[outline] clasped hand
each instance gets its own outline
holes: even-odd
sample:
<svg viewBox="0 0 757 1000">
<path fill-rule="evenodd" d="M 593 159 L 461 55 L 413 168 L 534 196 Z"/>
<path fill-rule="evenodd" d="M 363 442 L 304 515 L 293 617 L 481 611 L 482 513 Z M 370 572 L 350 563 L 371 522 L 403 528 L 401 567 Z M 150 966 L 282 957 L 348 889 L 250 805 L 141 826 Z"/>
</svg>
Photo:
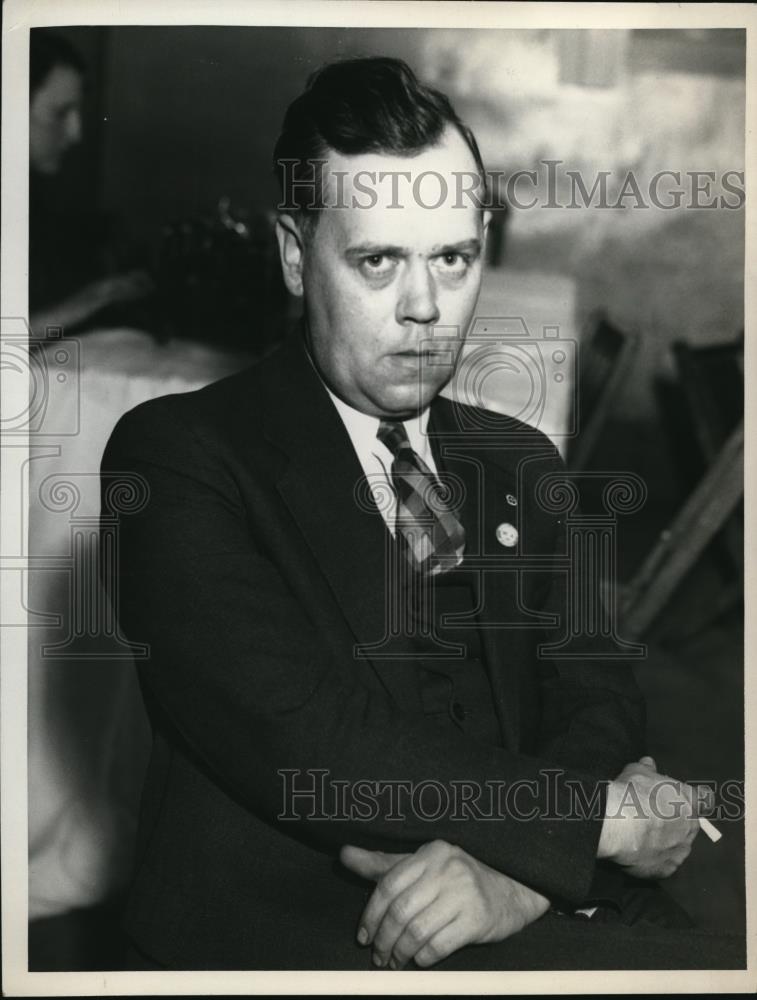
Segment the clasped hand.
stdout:
<svg viewBox="0 0 757 1000">
<path fill-rule="evenodd" d="M 608 788 L 605 817 L 597 851 L 598 858 L 609 859 L 624 867 L 629 874 L 639 878 L 666 878 L 673 874 L 687 858 L 699 830 L 698 817 L 712 807 L 714 796 L 712 790 L 706 786 L 692 786 L 657 773 L 655 761 L 650 757 L 642 757 L 639 761 L 627 765 Z"/>
<path fill-rule="evenodd" d="M 475 859 L 458 847 L 437 840 L 424 845 L 412 854 L 392 854 L 345 845 L 340 855 L 343 864 L 358 875 L 377 883 L 363 912 L 358 929 L 358 942 L 372 947 L 375 966 L 402 969 L 413 960 L 420 968 L 433 965 L 466 945 L 502 941 L 543 915 L 551 905 L 545 897 Z"/>
</svg>

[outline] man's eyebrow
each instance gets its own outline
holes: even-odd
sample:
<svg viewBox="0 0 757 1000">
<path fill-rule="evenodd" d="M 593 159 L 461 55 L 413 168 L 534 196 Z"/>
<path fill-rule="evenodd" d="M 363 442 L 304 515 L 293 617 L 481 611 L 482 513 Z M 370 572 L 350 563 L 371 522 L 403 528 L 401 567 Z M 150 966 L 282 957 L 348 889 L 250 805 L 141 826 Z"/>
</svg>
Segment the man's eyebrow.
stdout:
<svg viewBox="0 0 757 1000">
<path fill-rule="evenodd" d="M 345 252 L 345 256 L 350 259 L 366 256 L 376 256 L 381 255 L 403 257 L 411 254 L 410 248 L 390 244 L 366 243 L 348 248 Z M 447 244 L 438 244 L 431 248 L 431 254 L 436 255 L 454 253 L 477 255 L 481 252 L 481 242 L 477 237 L 458 242 Z"/>
<path fill-rule="evenodd" d="M 432 248 L 432 253 L 437 254 L 460 253 L 478 254 L 481 250 L 481 242 L 477 237 L 451 244 L 437 245 Z"/>
<path fill-rule="evenodd" d="M 365 243 L 347 248 L 345 255 L 349 258 L 355 258 L 365 256 L 376 256 L 380 255 L 395 256 L 407 256 L 410 252 L 408 248 L 403 247 L 396 245 L 372 243 Z"/>
</svg>

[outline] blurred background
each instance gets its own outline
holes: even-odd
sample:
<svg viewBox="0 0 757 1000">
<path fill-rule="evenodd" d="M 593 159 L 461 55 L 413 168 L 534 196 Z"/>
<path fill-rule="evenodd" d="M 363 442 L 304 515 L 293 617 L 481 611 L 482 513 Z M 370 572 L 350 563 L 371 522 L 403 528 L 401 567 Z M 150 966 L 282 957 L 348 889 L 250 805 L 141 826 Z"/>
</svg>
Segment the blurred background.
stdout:
<svg viewBox="0 0 757 1000">
<path fill-rule="evenodd" d="M 192 389 L 256 361 L 279 342 L 298 315 L 280 279 L 271 226 L 278 194 L 269 158 L 286 108 L 314 68 L 335 57 L 377 54 L 403 57 L 423 81 L 445 91 L 475 133 L 489 170 L 538 172 L 538 187 L 517 189 L 526 204 L 536 190 L 538 205 L 523 210 L 500 193 L 471 347 L 475 357 L 478 329 L 513 361 L 485 385 L 461 382 L 449 390 L 539 424 L 554 438 L 573 470 L 586 472 L 585 508 L 602 505 L 602 476 L 629 472 L 645 480 L 648 498 L 640 510 L 618 522 L 617 569 L 621 635 L 649 646 L 636 671 L 649 699 L 649 748 L 661 770 L 684 779 L 743 780 L 743 582 L 742 490 L 745 33 L 741 30 L 431 30 L 95 26 L 32 30 L 29 284 L 32 363 L 46 394 L 34 433 L 54 450 L 30 463 L 30 553 L 39 559 L 30 576 L 30 969 L 118 968 L 118 916 L 128 878 L 139 789 L 149 740 L 128 646 L 105 615 L 81 613 L 103 600 L 91 571 L 99 506 L 97 471 L 106 440 L 119 415 L 149 396 Z M 667 885 L 693 916 L 707 926 L 744 929 L 743 827 L 734 820 L 717 846 L 699 837 L 692 859 Z M 642 198 L 627 197 L 620 208 L 570 206 L 569 171 L 578 171 L 588 190 L 605 171 L 615 192 L 632 172 Z M 676 186 L 685 192 L 679 207 L 662 208 L 650 202 L 649 182 L 662 171 L 672 171 L 658 191 L 667 205 Z M 549 160 L 559 181 L 551 204 L 546 184 Z"/>
</svg>

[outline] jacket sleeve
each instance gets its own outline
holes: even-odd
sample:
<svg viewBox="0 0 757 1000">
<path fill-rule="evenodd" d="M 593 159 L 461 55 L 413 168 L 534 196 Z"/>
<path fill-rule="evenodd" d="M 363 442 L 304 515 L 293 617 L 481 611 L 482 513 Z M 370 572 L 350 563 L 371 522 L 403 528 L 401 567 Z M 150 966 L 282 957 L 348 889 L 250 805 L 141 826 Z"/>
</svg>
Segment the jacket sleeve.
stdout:
<svg viewBox="0 0 757 1000">
<path fill-rule="evenodd" d="M 119 517 L 119 571 L 113 598 L 123 631 L 132 641 L 149 645 L 149 658 L 140 665 L 141 684 L 159 712 L 152 719 L 246 809 L 323 850 L 335 851 L 345 843 L 392 851 L 408 851 L 436 837 L 458 845 L 487 864 L 548 895 L 580 903 L 591 883 L 605 803 L 606 782 L 589 771 L 567 769 L 557 787 L 543 775 L 551 760 L 484 746 L 462 735 L 451 736 L 424 718 L 401 710 L 386 693 L 369 684 L 361 661 L 339 662 L 293 596 L 278 567 L 266 556 L 264 539 L 243 504 L 236 481 L 221 453 L 168 398 L 144 404 L 121 419 L 107 446 L 102 465 L 104 484 L 123 474 L 142 476 L 149 497 L 143 506 Z M 291 804 L 283 794 L 292 775 L 313 793 Z M 472 785 L 481 790 L 480 810 L 461 807 L 461 789 Z M 589 815 L 575 815 L 577 789 L 581 801 L 594 803 Z M 406 796 L 397 820 L 397 796 Z M 310 777 L 319 771 L 327 776 L 326 783 Z M 347 788 L 347 799 L 337 798 L 338 788 Z M 108 512 L 105 484 L 102 509 Z"/>
</svg>

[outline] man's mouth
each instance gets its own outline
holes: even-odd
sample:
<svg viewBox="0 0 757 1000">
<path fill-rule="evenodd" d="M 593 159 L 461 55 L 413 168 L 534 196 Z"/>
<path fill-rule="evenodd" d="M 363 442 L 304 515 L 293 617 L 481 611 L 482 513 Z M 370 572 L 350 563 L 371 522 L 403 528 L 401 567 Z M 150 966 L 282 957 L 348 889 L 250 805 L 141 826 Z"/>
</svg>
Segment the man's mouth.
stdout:
<svg viewBox="0 0 757 1000">
<path fill-rule="evenodd" d="M 396 352 L 396 356 L 417 359 L 438 359 L 449 358 L 451 353 L 449 349 L 444 349 L 438 348 L 431 350 L 427 349 L 411 350 Z"/>
</svg>

